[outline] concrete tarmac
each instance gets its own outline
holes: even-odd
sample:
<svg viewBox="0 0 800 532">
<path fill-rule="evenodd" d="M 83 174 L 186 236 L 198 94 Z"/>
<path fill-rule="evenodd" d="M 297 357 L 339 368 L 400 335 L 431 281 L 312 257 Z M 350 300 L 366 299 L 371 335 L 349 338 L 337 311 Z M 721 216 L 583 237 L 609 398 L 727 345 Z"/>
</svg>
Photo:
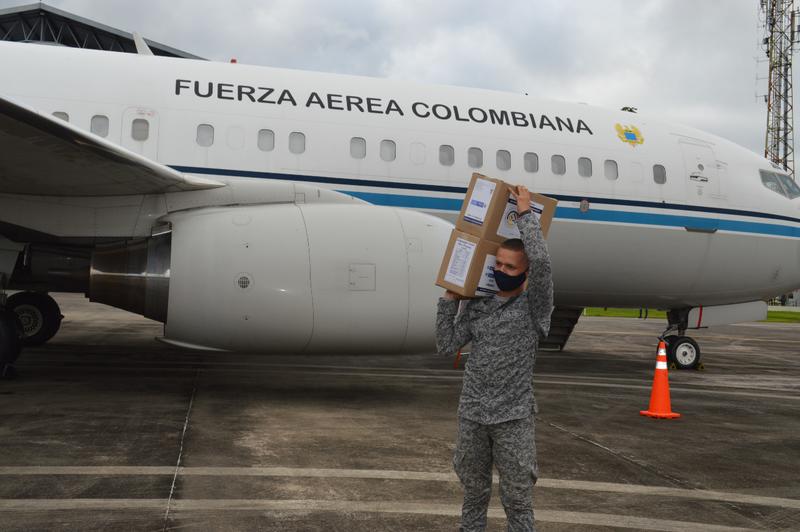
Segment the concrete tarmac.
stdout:
<svg viewBox="0 0 800 532">
<path fill-rule="evenodd" d="M 181 351 L 152 340 L 162 332 L 159 324 L 70 295 L 56 295 L 66 316 L 61 331 L 49 344 L 22 353 L 16 379 L 0 383 L 0 530 L 122 530 L 433 531 L 457 529 L 462 491 L 451 466 L 461 374 L 451 360 L 434 356 L 275 356 L 212 354 Z M 668 422 L 639 416 L 648 403 L 655 362 L 655 341 L 664 324 L 657 320 L 582 318 L 564 353 L 542 352 L 537 360 L 537 441 L 541 477 L 534 494 L 538 530 L 800 530 L 800 326 L 764 323 L 721 327 L 693 333 L 702 348 L 706 371 L 670 371 L 673 409 L 684 416 Z M 504 515 L 495 491 L 490 512 L 489 530 L 505 530 Z"/>
</svg>

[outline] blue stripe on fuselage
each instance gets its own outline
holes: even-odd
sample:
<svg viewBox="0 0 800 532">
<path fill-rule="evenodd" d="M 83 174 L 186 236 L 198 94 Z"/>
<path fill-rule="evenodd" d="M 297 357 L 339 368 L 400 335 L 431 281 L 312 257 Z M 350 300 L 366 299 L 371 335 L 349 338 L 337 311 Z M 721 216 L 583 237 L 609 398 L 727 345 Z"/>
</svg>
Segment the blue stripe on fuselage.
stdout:
<svg viewBox="0 0 800 532">
<path fill-rule="evenodd" d="M 692 216 L 597 209 L 590 209 L 583 213 L 579 208 L 558 206 L 556 212 L 556 218 L 572 220 L 634 224 L 655 226 L 680 227 L 704 230 L 714 230 L 766 234 L 776 236 L 800 237 L 800 228 L 781 225 Z M 459 211 L 463 200 L 456 199 L 376 193 L 358 191 L 338 190 L 338 191 L 378 205 L 424 209 Z"/>
<path fill-rule="evenodd" d="M 620 210 L 591 209 L 584 213 L 573 207 L 559 206 L 555 216 L 560 219 L 674 227 L 685 227 L 704 230 L 718 230 L 800 238 L 800 227 L 753 222 L 670 214 L 644 213 Z M 466 194 L 466 188 L 462 187 L 363 179 L 342 178 L 239 170 L 181 166 L 170 166 L 177 171 L 205 175 L 229 176 L 292 181 L 323 184 L 382 188 L 387 189 Z M 722 208 L 609 198 L 599 198 L 553 194 L 547 194 L 560 201 L 579 202 L 586 198 L 591 204 L 621 207 L 629 206 L 697 212 L 708 214 L 723 214 L 800 223 L 800 219 L 769 213 Z M 451 198 L 345 190 L 336 190 L 374 204 L 427 210 L 459 211 L 463 200 L 459 198 Z"/>
</svg>

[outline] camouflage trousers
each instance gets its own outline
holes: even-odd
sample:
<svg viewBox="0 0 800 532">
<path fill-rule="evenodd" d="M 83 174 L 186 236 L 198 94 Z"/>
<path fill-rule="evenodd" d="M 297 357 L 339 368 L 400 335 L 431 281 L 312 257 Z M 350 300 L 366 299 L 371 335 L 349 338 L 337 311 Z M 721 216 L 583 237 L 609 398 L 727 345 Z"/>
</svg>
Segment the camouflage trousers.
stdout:
<svg viewBox="0 0 800 532">
<path fill-rule="evenodd" d="M 509 532 L 526 532 L 535 531 L 533 511 L 533 487 L 538 477 L 538 468 L 536 458 L 534 417 L 530 417 L 496 424 L 485 425 L 459 417 L 457 442 L 453 462 L 455 471 L 464 487 L 464 497 L 460 530 L 464 532 L 484 531 L 487 524 L 487 515 L 491 494 L 493 464 L 497 468 L 499 475 L 500 498 L 506 514 Z"/>
</svg>

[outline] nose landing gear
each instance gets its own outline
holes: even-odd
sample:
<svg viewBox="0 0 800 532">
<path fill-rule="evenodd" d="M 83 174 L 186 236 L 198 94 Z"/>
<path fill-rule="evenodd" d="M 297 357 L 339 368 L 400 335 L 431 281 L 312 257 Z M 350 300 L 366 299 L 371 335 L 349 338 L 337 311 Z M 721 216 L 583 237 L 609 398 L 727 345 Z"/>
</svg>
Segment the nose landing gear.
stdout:
<svg viewBox="0 0 800 532">
<path fill-rule="evenodd" d="M 666 342 L 668 360 L 674 364 L 677 369 L 696 369 L 700 367 L 701 353 L 698 343 L 691 337 L 684 335 L 687 328 L 688 314 L 688 310 L 677 309 L 668 311 L 667 316 L 669 325 L 660 338 Z M 677 334 L 668 335 L 673 332 Z"/>
<path fill-rule="evenodd" d="M 663 337 L 668 347 L 667 352 L 668 360 L 674 363 L 677 369 L 696 369 L 700 366 L 701 352 L 698 343 L 691 337 L 680 334 L 676 335 Z"/>
</svg>

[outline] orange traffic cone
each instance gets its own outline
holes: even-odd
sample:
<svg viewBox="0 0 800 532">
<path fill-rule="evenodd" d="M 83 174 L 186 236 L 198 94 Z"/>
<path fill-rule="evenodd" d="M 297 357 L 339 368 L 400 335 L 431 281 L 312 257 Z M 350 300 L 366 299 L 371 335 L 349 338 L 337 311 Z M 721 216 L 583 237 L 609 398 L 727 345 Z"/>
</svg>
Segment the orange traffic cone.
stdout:
<svg viewBox="0 0 800 532">
<path fill-rule="evenodd" d="M 665 342 L 661 340 L 658 346 L 656 367 L 650 401 L 649 409 L 644 411 L 640 411 L 641 415 L 653 418 L 670 419 L 679 418 L 680 414 L 671 411 L 667 363 L 666 347 Z"/>
</svg>

